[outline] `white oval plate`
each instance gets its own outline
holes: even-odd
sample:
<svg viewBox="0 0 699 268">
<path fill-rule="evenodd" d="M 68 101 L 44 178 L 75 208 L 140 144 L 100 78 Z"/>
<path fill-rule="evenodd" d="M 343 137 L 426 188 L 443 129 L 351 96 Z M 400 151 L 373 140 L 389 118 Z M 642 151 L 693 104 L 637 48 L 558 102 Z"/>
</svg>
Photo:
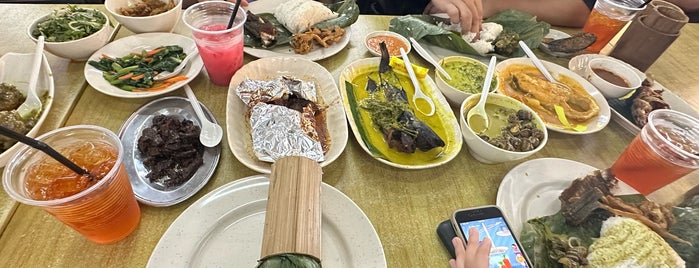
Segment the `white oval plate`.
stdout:
<svg viewBox="0 0 699 268">
<path fill-rule="evenodd" d="M 236 94 L 237 87 L 244 79 L 269 80 L 285 75 L 289 75 L 305 81 L 314 81 L 319 97 L 327 107 L 326 114 L 326 122 L 331 145 L 325 156 L 325 160 L 319 164 L 324 167 L 333 162 L 342 152 L 346 145 L 348 137 L 347 125 L 344 108 L 340 104 L 341 100 L 337 87 L 331 74 L 322 66 L 312 61 L 296 57 L 273 57 L 255 60 L 245 65 L 232 77 L 229 87 L 226 109 L 226 121 L 227 137 L 230 148 L 237 159 L 246 166 L 258 172 L 265 173 L 271 173 L 271 163 L 258 160 L 252 151 L 252 141 L 250 131 L 249 121 L 246 117 L 248 109 Z"/>
<path fill-rule="evenodd" d="M 252 56 L 259 58 L 263 58 L 283 56 L 292 57 L 297 57 L 313 61 L 321 60 L 332 56 L 344 49 L 349 42 L 351 34 L 350 27 L 346 27 L 344 37 L 338 42 L 333 44 L 326 48 L 320 47 L 315 48 L 307 54 L 296 54 L 289 45 L 282 45 L 269 49 L 256 48 L 248 47 L 244 47 L 244 52 Z M 264 13 L 273 13 L 276 7 L 286 1 L 284 0 L 267 0 L 263 1 L 255 1 L 250 3 L 247 9 L 255 14 Z"/>
<path fill-rule="evenodd" d="M 197 49 L 195 42 L 190 38 L 178 34 L 166 33 L 143 33 L 122 38 L 108 44 L 94 53 L 90 57 L 88 61 L 93 60 L 97 61 L 104 54 L 116 57 L 122 57 L 127 55 L 131 52 L 152 49 L 162 46 L 169 45 L 180 45 L 186 54 L 194 53 Z M 151 97 L 167 93 L 175 90 L 190 82 L 198 75 L 203 67 L 203 61 L 199 55 L 190 60 L 187 66 L 182 70 L 181 75 L 187 76 L 187 80 L 179 81 L 168 87 L 162 90 L 151 92 L 132 92 L 120 89 L 112 85 L 104 79 L 101 71 L 86 63 L 84 70 L 84 74 L 87 81 L 90 85 L 98 91 L 111 96 L 125 98 L 142 98 Z"/>
<path fill-rule="evenodd" d="M 572 78 L 578 82 L 592 97 L 597 103 L 600 109 L 599 114 L 588 123 L 586 131 L 577 131 L 546 123 L 548 129 L 554 131 L 569 134 L 575 134 L 577 135 L 593 133 L 601 130 L 609 123 L 611 115 L 610 107 L 607 101 L 594 85 L 576 73 L 557 64 L 542 60 L 541 60 L 547 70 L 551 73 L 554 78 L 561 74 Z M 500 72 L 508 66 L 512 64 L 524 64 L 534 66 L 529 58 L 511 58 L 498 63 L 496 66 L 496 72 Z"/>
<path fill-rule="evenodd" d="M 146 267 L 255 267 L 260 257 L 269 184 L 267 175 L 256 175 L 231 182 L 210 192 L 189 206 L 171 225 L 161 238 L 151 255 Z M 343 193 L 329 185 L 323 183 L 321 190 L 322 221 L 321 230 L 321 250 L 323 267 L 343 268 L 368 267 L 382 268 L 387 266 L 383 249 L 377 233 L 369 220 L 359 207 Z"/>
<path fill-rule="evenodd" d="M 580 52 L 569 53 L 559 52 L 554 52 L 548 49 L 548 46 L 543 41 L 538 48 L 542 51 L 550 55 L 557 57 L 568 57 L 576 54 Z M 555 40 L 566 38 L 570 37 L 571 35 L 561 31 L 553 29 L 549 29 L 549 33 L 543 38 L 549 38 Z"/>
<path fill-rule="evenodd" d="M 0 82 L 8 83 L 13 85 L 26 96 L 29 81 L 29 77 L 31 73 L 34 53 L 23 54 L 10 52 L 3 55 L 0 59 Z M 52 105 L 54 97 L 54 81 L 51 69 L 46 57 L 44 56 L 42 62 L 36 89 L 39 96 L 46 94 L 47 97 L 42 108 L 41 114 L 37 120 L 35 126 L 31 129 L 25 135 L 33 138 L 37 136 L 38 132 L 46 118 Z M 22 145 L 17 143 L 12 146 L 0 154 L 0 168 L 4 166 Z"/>
<path fill-rule="evenodd" d="M 222 146 L 204 147 L 203 163 L 190 179 L 177 187 L 168 187 L 151 183 L 147 176 L 148 170 L 142 163 L 141 155 L 138 149 L 138 141 L 144 128 L 152 126 L 152 119 L 156 116 L 162 114 L 175 116 L 181 119 L 191 120 L 197 126 L 201 127 L 201 123 L 189 101 L 185 98 L 174 96 L 154 100 L 137 109 L 122 125 L 118 134 L 124 147 L 125 156 L 124 163 L 136 198 L 142 203 L 158 207 L 170 206 L 181 202 L 196 194 L 206 184 L 213 174 L 219 161 Z M 214 123 L 217 123 L 215 118 L 206 106 L 200 103 L 202 109 L 206 117 Z"/>
<path fill-rule="evenodd" d="M 378 69 L 380 58 L 377 57 L 361 59 L 351 63 L 343 70 L 339 78 L 340 92 L 343 104 L 347 113 L 347 118 L 357 141 L 364 151 L 378 161 L 391 166 L 406 169 L 421 169 L 430 168 L 442 165 L 450 161 L 460 152 L 463 142 L 460 126 L 448 102 L 438 89 L 434 81 L 428 75 L 424 78 L 422 91 L 431 98 L 435 105 L 435 114 L 432 116 L 439 116 L 445 124 L 451 126 L 446 131 L 448 137 L 442 137 L 446 145 L 444 154 L 440 156 L 433 161 L 425 164 L 405 164 L 395 163 L 383 158 L 374 156 L 361 136 L 359 127 L 355 121 L 353 116 L 345 82 L 352 81 L 353 79 L 367 70 Z M 409 100 L 412 95 L 408 95 Z"/>
<path fill-rule="evenodd" d="M 585 176 L 598 169 L 589 165 L 572 160 L 557 158 L 540 158 L 524 162 L 514 167 L 504 176 L 497 193 L 496 204 L 503 211 L 513 230 L 514 234 L 519 235 L 523 225 L 530 219 L 555 214 L 560 210 L 560 202 L 558 198 L 563 190 L 567 189 L 574 180 Z M 613 193 L 618 195 L 639 193 L 619 180 L 618 187 L 613 189 Z"/>
</svg>

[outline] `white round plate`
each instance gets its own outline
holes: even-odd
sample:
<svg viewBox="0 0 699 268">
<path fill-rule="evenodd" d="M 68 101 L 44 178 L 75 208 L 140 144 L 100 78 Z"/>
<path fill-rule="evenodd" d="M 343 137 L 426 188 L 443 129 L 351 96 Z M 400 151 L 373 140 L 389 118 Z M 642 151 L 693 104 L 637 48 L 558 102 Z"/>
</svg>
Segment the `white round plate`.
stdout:
<svg viewBox="0 0 699 268">
<path fill-rule="evenodd" d="M 161 114 L 175 116 L 180 120 L 185 119 L 192 121 L 195 125 L 201 127 L 201 123 L 187 98 L 172 96 L 154 100 L 139 108 L 123 123 L 118 134 L 124 147 L 125 156 L 124 163 L 135 195 L 139 202 L 149 205 L 159 207 L 170 206 L 182 202 L 197 193 L 208 181 L 214 173 L 220 158 L 221 148 L 220 144 L 214 147 L 204 147 L 203 158 L 203 165 L 193 174 L 191 178 L 179 186 L 169 187 L 150 182 L 150 179 L 146 177 L 148 170 L 144 165 L 138 147 L 138 141 L 144 128 L 152 127 L 152 119 L 156 116 Z M 206 106 L 200 103 L 202 109 L 206 117 L 213 123 L 217 123 L 213 115 Z"/>
<path fill-rule="evenodd" d="M 601 130 L 609 123 L 611 115 L 611 110 L 607 101 L 597 88 L 588 81 L 576 73 L 557 64 L 542 60 L 541 60 L 546 69 L 549 71 L 554 78 L 558 77 L 560 75 L 564 75 L 572 78 L 578 82 L 592 97 L 597 103 L 600 110 L 598 115 L 594 118 L 590 120 L 585 131 L 577 131 L 565 128 L 564 127 L 547 123 L 547 129 L 554 131 L 569 134 L 573 134 L 577 135 L 594 133 Z M 496 66 L 496 72 L 500 72 L 508 66 L 512 64 L 524 64 L 534 66 L 529 58 L 511 58 L 500 62 Z"/>
<path fill-rule="evenodd" d="M 560 210 L 560 205 L 559 197 L 562 191 L 568 188 L 573 180 L 583 177 L 598 169 L 589 165 L 572 160 L 557 158 L 539 158 L 524 162 L 514 167 L 504 176 L 497 193 L 496 204 L 503 211 L 513 230 L 514 234 L 519 235 L 523 225 L 530 219 L 555 214 Z M 614 195 L 639 194 L 622 181 L 618 181 L 617 187 L 611 190 Z"/>
<path fill-rule="evenodd" d="M 271 163 L 260 161 L 253 153 L 249 122 L 247 115 L 249 110 L 236 94 L 237 87 L 245 78 L 260 80 L 270 80 L 284 75 L 288 75 L 306 81 L 314 81 L 319 98 L 326 107 L 326 123 L 330 138 L 330 147 L 325 156 L 325 160 L 319 164 L 324 167 L 333 162 L 342 152 L 346 145 L 348 137 L 347 122 L 338 89 L 332 76 L 324 67 L 312 61 L 296 57 L 273 57 L 255 60 L 245 65 L 235 73 L 231 80 L 227 97 L 226 114 L 226 120 L 227 138 L 230 148 L 237 159 L 246 166 L 258 172 L 265 173 L 271 173 Z"/>
<path fill-rule="evenodd" d="M 18 90 L 26 96 L 29 82 L 29 74 L 32 72 L 34 53 L 29 53 L 23 54 L 10 52 L 5 54 L 0 57 L 0 82 L 2 82 L 16 86 Z M 32 138 L 36 137 L 51 108 L 53 102 L 55 89 L 54 88 L 54 81 L 52 71 L 45 55 L 42 61 L 36 88 L 39 96 L 46 95 L 46 99 L 43 105 L 41 113 L 34 127 L 29 130 L 25 135 Z M 23 146 L 19 141 L 3 152 L 0 152 L 0 168 L 4 167 L 5 165 L 20 147 Z"/>
<path fill-rule="evenodd" d="M 194 53 L 197 49 L 195 42 L 190 38 L 178 34 L 166 33 L 143 33 L 122 38 L 108 44 L 94 53 L 87 61 L 93 60 L 98 61 L 103 54 L 115 57 L 123 57 L 134 51 L 146 50 L 168 45 L 180 45 L 186 54 Z M 85 64 L 84 73 L 87 82 L 95 89 L 105 94 L 116 97 L 127 98 L 142 98 L 151 97 L 167 93 L 175 90 L 190 82 L 199 74 L 203 66 L 203 62 L 200 56 L 195 56 L 182 71 L 181 74 L 187 76 L 187 80 L 179 81 L 168 87 L 162 90 L 151 92 L 133 92 L 124 90 L 112 85 L 103 78 L 103 72 L 88 64 Z"/>
<path fill-rule="evenodd" d="M 543 42 L 542 42 L 539 47 L 540 50 L 546 53 L 556 57 L 566 57 L 574 55 L 578 53 L 580 52 L 569 53 L 559 52 L 554 52 L 549 50 L 547 45 Z M 571 36 L 571 35 L 561 31 L 553 29 L 549 29 L 549 33 L 543 38 L 547 38 L 555 40 L 567 38 Z"/>
<path fill-rule="evenodd" d="M 292 57 L 297 57 L 313 61 L 321 60 L 332 56 L 344 49 L 349 42 L 351 34 L 350 27 L 346 27 L 344 37 L 338 42 L 333 44 L 326 48 L 316 46 L 313 50 L 306 54 L 296 54 L 289 45 L 282 45 L 269 49 L 256 48 L 248 47 L 244 47 L 244 52 L 252 56 L 259 58 L 263 58 L 283 56 Z M 274 13 L 275 7 L 286 1 L 284 0 L 265 0 L 251 2 L 247 8 L 247 10 L 255 14 L 264 13 Z"/>
<path fill-rule="evenodd" d="M 260 256 L 269 183 L 266 175 L 256 175 L 231 182 L 207 194 L 192 204 L 175 220 L 164 234 L 151 254 L 147 267 L 255 267 Z M 322 266 L 327 267 L 341 268 L 370 267 L 387 267 L 381 242 L 371 222 L 356 204 L 341 192 L 323 182 L 321 190 L 322 222 L 321 229 L 321 242 Z"/>
</svg>

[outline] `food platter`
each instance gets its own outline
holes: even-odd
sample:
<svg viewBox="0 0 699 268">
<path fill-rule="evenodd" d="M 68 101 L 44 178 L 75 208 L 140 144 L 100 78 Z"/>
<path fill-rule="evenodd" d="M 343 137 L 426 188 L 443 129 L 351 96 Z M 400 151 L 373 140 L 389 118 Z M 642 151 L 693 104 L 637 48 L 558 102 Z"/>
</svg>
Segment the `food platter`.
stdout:
<svg viewBox="0 0 699 268">
<path fill-rule="evenodd" d="M 221 150 L 221 144 L 214 147 L 205 147 L 203 157 L 203 164 L 188 181 L 179 186 L 173 187 L 165 187 L 151 182 L 146 177 L 148 170 L 141 161 L 141 155 L 137 147 L 138 139 L 141 135 L 142 130 L 152 125 L 152 118 L 159 114 L 171 115 L 183 119 L 191 120 L 197 127 L 202 125 L 189 101 L 185 98 L 173 96 L 157 99 L 139 108 L 124 122 L 118 134 L 124 146 L 124 162 L 135 196 L 141 203 L 157 207 L 170 206 L 182 202 L 197 193 L 208 181 L 213 174 L 219 161 Z M 216 123 L 215 116 L 201 103 L 201 107 L 208 119 Z"/>
<path fill-rule="evenodd" d="M 538 158 L 521 163 L 510 170 L 504 177 L 498 189 L 496 200 L 496 205 L 501 208 L 516 235 L 520 234 L 524 223 L 533 218 L 554 214 L 560 210 L 560 202 L 558 198 L 563 190 L 569 187 L 571 182 L 575 179 L 586 175 L 597 169 L 597 168 L 576 161 L 558 158 Z M 615 194 L 628 194 L 637 193 L 627 185 L 620 181 L 617 189 L 613 190 Z"/>
<path fill-rule="evenodd" d="M 577 54 L 577 52 L 573 53 L 556 52 L 549 50 L 547 45 L 543 42 L 542 42 L 539 47 L 539 51 L 540 50 L 550 55 L 557 57 L 568 57 Z M 554 40 L 562 39 L 570 37 L 570 35 L 564 32 L 557 30 L 553 29 L 549 29 L 549 33 L 543 38 L 547 39 L 546 38 Z"/>
<path fill-rule="evenodd" d="M 435 105 L 435 116 L 442 125 L 446 136 L 441 138 L 444 140 L 445 144 L 441 153 L 428 161 L 423 163 L 418 163 L 414 160 L 409 163 L 398 163 L 384 157 L 379 153 L 390 152 L 390 150 L 383 140 L 368 144 L 362 136 L 364 131 L 373 131 L 364 128 L 361 122 L 354 118 L 358 112 L 352 112 L 358 107 L 350 101 L 349 94 L 352 89 L 348 88 L 346 83 L 351 83 L 354 78 L 364 75 L 368 71 L 378 69 L 380 58 L 375 57 L 356 61 L 348 65 L 342 72 L 339 79 L 340 93 L 342 96 L 342 102 L 347 112 L 347 119 L 349 122 L 356 139 L 364 151 L 380 162 L 395 167 L 406 169 L 419 169 L 430 168 L 442 165 L 450 161 L 458 154 L 461 149 L 463 141 L 460 129 L 459 124 L 447 101 L 439 91 L 434 81 L 428 75 L 421 79 L 422 90 L 427 96 L 431 98 Z M 408 92 L 407 98 L 411 100 L 413 92 Z M 415 112 L 418 118 L 422 115 L 418 112 Z M 363 117 L 358 116 L 359 120 Z M 417 150 L 414 154 L 418 154 Z"/>
<path fill-rule="evenodd" d="M 564 75 L 571 78 L 580 84 L 591 97 L 595 100 L 599 107 L 599 114 L 593 118 L 590 119 L 586 125 L 586 129 L 582 131 L 578 131 L 574 130 L 550 123 L 546 123 L 548 129 L 554 131 L 569 134 L 578 135 L 594 133 L 603 129 L 610 122 L 611 113 L 609 105 L 607 101 L 598 89 L 578 74 L 559 65 L 546 61 L 542 61 L 545 67 L 555 79 L 560 75 Z M 513 58 L 500 62 L 496 66 L 496 72 L 501 72 L 510 65 L 515 64 L 521 64 L 533 66 L 531 60 L 527 58 Z M 500 82 L 500 87 L 507 83 Z M 498 88 L 498 92 L 500 92 L 501 88 Z"/>
<path fill-rule="evenodd" d="M 255 60 L 245 65 L 232 77 L 227 97 L 226 112 L 226 129 L 229 146 L 237 159 L 246 166 L 258 172 L 265 173 L 271 173 L 271 163 L 258 160 L 252 151 L 252 141 L 247 114 L 247 107 L 236 94 L 236 87 L 245 79 L 271 80 L 283 75 L 289 75 L 305 81 L 314 81 L 320 98 L 327 107 L 326 114 L 326 121 L 330 139 L 330 147 L 325 156 L 325 160 L 319 164 L 324 167 L 333 162 L 341 154 L 345 147 L 348 139 L 347 123 L 343 106 L 339 105 L 341 100 L 337 87 L 331 74 L 322 66 L 312 61 L 297 57 L 272 57 Z"/>
<path fill-rule="evenodd" d="M 143 50 L 153 49 L 165 45 L 178 45 L 182 47 L 185 53 L 189 54 L 198 50 L 193 39 L 178 34 L 166 33 L 143 33 L 122 38 L 110 43 L 93 53 L 88 60 L 98 60 L 103 55 L 108 55 L 114 57 L 122 57 L 132 52 L 139 52 Z M 88 64 L 85 64 L 84 73 L 86 79 L 89 84 L 98 91 L 111 96 L 125 98 L 146 98 L 164 94 L 175 90 L 190 82 L 198 75 L 203 67 L 203 62 L 200 56 L 193 57 L 186 67 L 182 70 L 181 75 L 185 75 L 187 79 L 177 82 L 162 90 L 156 91 L 133 92 L 120 89 L 110 84 L 103 77 L 103 72 Z"/>
<path fill-rule="evenodd" d="M 29 74 L 31 74 L 34 53 L 16 53 L 10 52 L 3 55 L 0 59 L 0 82 L 8 83 L 16 86 L 19 91 L 26 95 L 29 82 Z M 36 137 L 43 123 L 48 115 L 54 100 L 54 81 L 53 74 L 46 57 L 44 56 L 42 62 L 36 89 L 39 96 L 45 95 L 46 99 L 43 103 L 42 111 L 35 124 L 25 136 Z M 0 167 L 3 167 L 23 144 L 17 143 L 0 154 Z"/>
<path fill-rule="evenodd" d="M 671 109 L 687 114 L 696 118 L 699 118 L 699 113 L 694 109 L 684 100 L 666 88 L 656 81 L 652 84 L 654 88 L 663 90 L 662 95 L 663 100 L 669 104 Z M 646 80 L 646 75 L 642 72 L 634 67 L 624 62 L 609 56 L 594 54 L 584 54 L 572 58 L 569 62 L 568 68 L 575 73 L 582 75 L 589 61 L 594 58 L 604 57 L 621 62 L 636 72 L 642 80 Z M 637 135 L 641 129 L 625 116 L 623 115 L 629 112 L 621 110 L 623 105 L 617 105 L 623 103 L 623 99 L 608 100 L 611 108 L 612 119 L 632 134 Z"/>
<path fill-rule="evenodd" d="M 150 256 L 147 267 L 255 267 L 260 256 L 267 199 L 269 187 L 269 181 L 267 175 L 257 175 L 236 180 L 208 193 L 188 207 L 172 224 L 163 235 Z M 322 263 L 324 267 L 387 267 L 384 252 L 377 233 L 368 218 L 356 204 L 340 191 L 323 182 L 321 190 L 322 219 L 321 242 Z"/>
<path fill-rule="evenodd" d="M 340 41 L 327 47 L 328 48 L 317 47 L 308 53 L 306 54 L 296 54 L 289 45 L 282 45 L 269 49 L 256 48 L 248 47 L 244 47 L 244 52 L 252 56 L 259 58 L 263 58 L 283 56 L 292 57 L 297 57 L 313 61 L 321 60 L 332 56 L 343 50 L 349 42 L 351 35 L 350 26 L 345 29 L 345 35 Z M 285 2 L 285 0 L 267 0 L 263 1 L 255 1 L 250 3 L 246 9 L 255 14 L 264 13 L 273 13 L 275 7 Z"/>
</svg>

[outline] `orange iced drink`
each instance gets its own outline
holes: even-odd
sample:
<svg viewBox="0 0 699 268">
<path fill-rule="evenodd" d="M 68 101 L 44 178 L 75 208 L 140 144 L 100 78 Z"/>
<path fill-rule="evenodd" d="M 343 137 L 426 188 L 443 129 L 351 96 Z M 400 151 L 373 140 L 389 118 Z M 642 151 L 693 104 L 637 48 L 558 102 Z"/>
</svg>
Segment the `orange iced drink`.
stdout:
<svg viewBox="0 0 699 268">
<path fill-rule="evenodd" d="M 638 8 L 643 2 L 632 0 L 598 0 L 591 12 L 582 30 L 583 32 L 594 33 L 597 37 L 596 41 L 585 50 L 593 53 L 599 53 L 606 45 L 624 26 L 639 11 L 643 8 Z"/>
<path fill-rule="evenodd" d="M 134 231 L 140 220 L 140 209 L 136 200 L 126 171 L 122 161 L 123 149 L 117 136 L 108 130 L 93 126 L 76 126 L 50 132 L 39 138 L 72 161 L 90 172 L 94 176 L 79 175 L 42 152 L 27 147 L 22 149 L 15 155 L 6 169 L 3 178 L 6 191 L 14 198 L 26 204 L 39 206 L 92 241 L 101 244 L 114 243 L 124 238 Z"/>
</svg>

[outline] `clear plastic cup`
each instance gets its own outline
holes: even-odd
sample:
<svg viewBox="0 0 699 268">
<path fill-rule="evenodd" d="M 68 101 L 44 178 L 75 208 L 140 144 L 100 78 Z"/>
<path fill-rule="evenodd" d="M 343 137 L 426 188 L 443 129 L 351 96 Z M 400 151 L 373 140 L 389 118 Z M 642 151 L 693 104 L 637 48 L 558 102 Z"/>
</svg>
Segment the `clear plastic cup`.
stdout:
<svg viewBox="0 0 699 268">
<path fill-rule="evenodd" d="M 648 117 L 648 123 L 642 128 L 640 132 L 622 153 L 611 168 L 612 173 L 619 179 L 644 195 L 649 194 L 658 189 L 699 168 L 699 123 L 698 119 L 677 111 L 662 109 L 652 111 Z"/>
<path fill-rule="evenodd" d="M 211 81 L 215 84 L 221 86 L 228 86 L 232 77 L 238 69 L 242 68 L 243 62 L 243 58 L 244 24 L 246 19 L 246 13 L 241 7 L 238 10 L 231 28 L 227 29 L 228 24 L 234 9 L 234 3 L 223 1 L 205 1 L 193 5 L 186 9 L 183 15 L 183 21 L 191 30 L 199 52 Z"/>
<path fill-rule="evenodd" d="M 597 37 L 596 41 L 586 49 L 588 52 L 599 53 L 610 40 L 623 28 L 625 24 L 633 18 L 635 14 L 642 10 L 643 0 L 597 0 L 582 30 L 582 31 L 595 34 Z"/>
<path fill-rule="evenodd" d="M 114 243 L 126 237 L 136 229 L 140 220 L 141 213 L 123 163 L 124 151 L 119 137 L 109 130 L 98 126 L 80 125 L 56 129 L 37 138 L 86 169 L 98 178 L 91 180 L 76 174 L 41 151 L 25 145 L 14 155 L 3 172 L 3 185 L 6 191 L 13 199 L 28 205 L 40 207 L 93 242 L 103 244 Z"/>
</svg>

